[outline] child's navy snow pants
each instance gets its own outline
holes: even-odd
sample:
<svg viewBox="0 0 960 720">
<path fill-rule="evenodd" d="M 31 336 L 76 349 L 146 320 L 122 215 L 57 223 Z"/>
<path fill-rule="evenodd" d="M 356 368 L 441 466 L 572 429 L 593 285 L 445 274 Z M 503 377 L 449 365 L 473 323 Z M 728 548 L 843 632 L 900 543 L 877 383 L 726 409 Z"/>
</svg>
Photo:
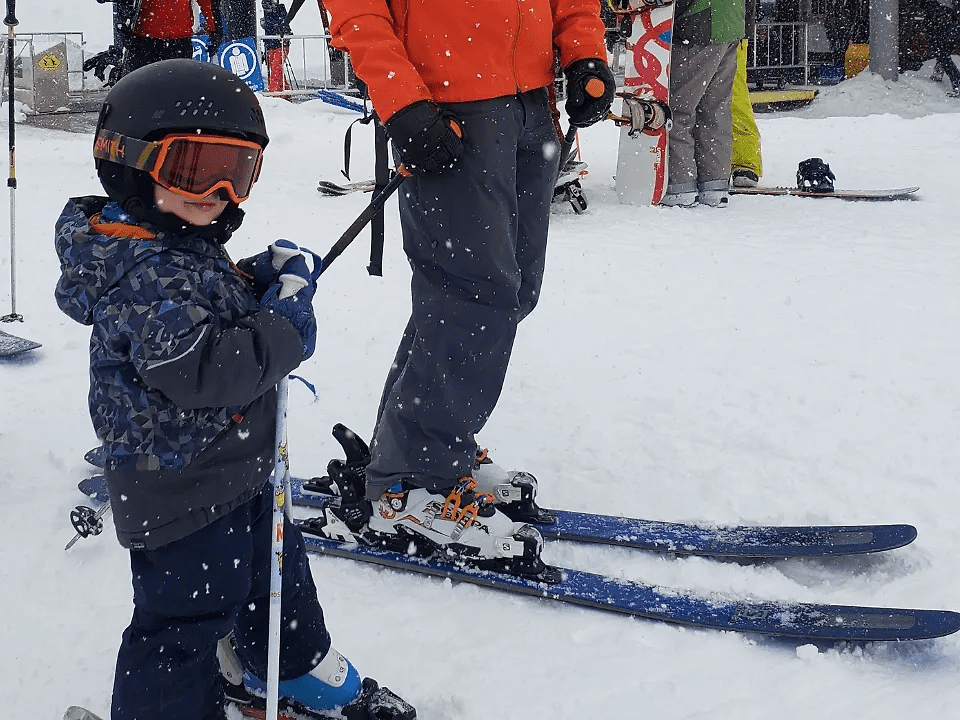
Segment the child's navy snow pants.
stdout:
<svg viewBox="0 0 960 720">
<path fill-rule="evenodd" d="M 223 718 L 223 699 L 216 649 L 219 640 L 235 630 L 238 653 L 246 668 L 261 679 L 266 679 L 273 498 L 270 482 L 258 496 L 198 532 L 152 551 L 130 551 L 135 613 L 124 633 L 118 655 L 112 705 L 112 720 L 210 720 Z M 284 532 L 280 679 L 293 679 L 311 671 L 329 650 L 330 642 L 299 529 L 286 521 Z"/>
</svg>

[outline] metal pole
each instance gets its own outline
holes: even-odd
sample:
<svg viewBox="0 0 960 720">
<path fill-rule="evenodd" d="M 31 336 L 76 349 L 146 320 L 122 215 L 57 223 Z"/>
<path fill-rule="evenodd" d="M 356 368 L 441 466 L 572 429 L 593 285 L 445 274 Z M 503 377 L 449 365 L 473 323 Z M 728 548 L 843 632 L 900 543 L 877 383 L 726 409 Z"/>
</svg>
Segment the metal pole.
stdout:
<svg viewBox="0 0 960 720">
<path fill-rule="evenodd" d="M 15 236 L 16 223 L 15 218 L 15 192 L 17 185 L 15 165 L 15 120 L 14 61 L 15 39 L 14 28 L 18 23 L 15 14 L 15 0 L 6 0 L 7 14 L 4 21 L 8 28 L 7 49 L 8 109 L 9 161 L 9 175 L 7 184 L 10 189 L 10 255 L 11 313 L 3 318 L 4 321 L 23 320 L 16 310 L 16 267 Z"/>
<path fill-rule="evenodd" d="M 869 67 L 871 71 L 878 74 L 885 80 L 896 81 L 898 77 L 899 51 L 899 0 L 871 0 L 869 13 L 870 25 L 870 36 L 869 40 L 870 56 Z"/>
<path fill-rule="evenodd" d="M 279 671 L 280 649 L 284 516 L 289 484 L 289 472 L 287 448 L 287 432 L 288 378 L 283 378 L 277 386 L 277 414 L 275 466 L 272 480 L 274 500 L 272 533 L 271 572 L 269 619 L 266 712 L 265 720 L 277 720 L 279 708 Z"/>
</svg>

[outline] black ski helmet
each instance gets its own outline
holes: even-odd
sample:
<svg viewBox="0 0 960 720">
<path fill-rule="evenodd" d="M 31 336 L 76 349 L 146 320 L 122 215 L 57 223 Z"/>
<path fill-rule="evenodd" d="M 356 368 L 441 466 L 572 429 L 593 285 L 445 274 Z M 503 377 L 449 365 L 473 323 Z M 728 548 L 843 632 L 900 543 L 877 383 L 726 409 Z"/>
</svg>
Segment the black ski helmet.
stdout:
<svg viewBox="0 0 960 720">
<path fill-rule="evenodd" d="M 238 137 L 255 142 L 265 147 L 269 141 L 262 111 L 256 95 L 238 76 L 214 64 L 186 59 L 169 59 L 150 64 L 127 74 L 110 90 L 101 109 L 96 130 L 97 136 L 102 129 L 144 141 L 155 141 L 172 132 L 201 130 L 216 134 Z M 105 159 L 96 159 L 95 163 L 100 181 L 110 198 L 139 220 L 147 218 L 153 205 L 153 187 L 146 173 Z"/>
</svg>

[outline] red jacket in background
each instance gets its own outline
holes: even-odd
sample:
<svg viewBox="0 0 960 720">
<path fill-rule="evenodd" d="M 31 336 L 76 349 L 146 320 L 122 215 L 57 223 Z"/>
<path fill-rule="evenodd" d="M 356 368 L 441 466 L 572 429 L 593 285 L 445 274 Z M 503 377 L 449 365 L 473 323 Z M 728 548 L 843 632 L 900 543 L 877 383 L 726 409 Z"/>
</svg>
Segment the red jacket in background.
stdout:
<svg viewBox="0 0 960 720">
<path fill-rule="evenodd" d="M 431 99 L 437 102 L 465 102 L 500 97 L 547 86 L 554 80 L 554 47 L 559 48 L 561 67 L 585 58 L 606 58 L 603 23 L 599 14 L 599 0 L 323 0 L 331 16 L 331 32 L 335 46 L 348 52 L 357 76 L 367 84 L 374 107 L 383 123 L 400 109 L 416 101 Z"/>
<path fill-rule="evenodd" d="M 139 13 L 134 22 L 133 31 L 137 36 L 159 39 L 179 39 L 191 37 L 194 31 L 194 16 L 191 0 L 142 0 Z M 215 21 L 210 0 L 198 0 L 208 31 L 214 29 Z"/>
</svg>

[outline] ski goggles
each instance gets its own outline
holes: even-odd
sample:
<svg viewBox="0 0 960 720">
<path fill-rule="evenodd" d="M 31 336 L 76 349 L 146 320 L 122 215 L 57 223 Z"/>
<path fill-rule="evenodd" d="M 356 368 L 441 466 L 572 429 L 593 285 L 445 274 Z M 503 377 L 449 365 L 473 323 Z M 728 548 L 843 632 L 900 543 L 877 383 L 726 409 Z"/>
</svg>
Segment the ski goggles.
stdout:
<svg viewBox="0 0 960 720">
<path fill-rule="evenodd" d="M 102 129 L 97 135 L 94 146 L 94 157 L 138 169 L 147 173 L 157 184 L 188 199 L 199 200 L 222 188 L 233 202 L 240 203 L 247 199 L 260 171 L 263 149 L 258 143 L 231 137 L 190 133 L 168 135 L 157 142 L 147 142 Z"/>
</svg>

